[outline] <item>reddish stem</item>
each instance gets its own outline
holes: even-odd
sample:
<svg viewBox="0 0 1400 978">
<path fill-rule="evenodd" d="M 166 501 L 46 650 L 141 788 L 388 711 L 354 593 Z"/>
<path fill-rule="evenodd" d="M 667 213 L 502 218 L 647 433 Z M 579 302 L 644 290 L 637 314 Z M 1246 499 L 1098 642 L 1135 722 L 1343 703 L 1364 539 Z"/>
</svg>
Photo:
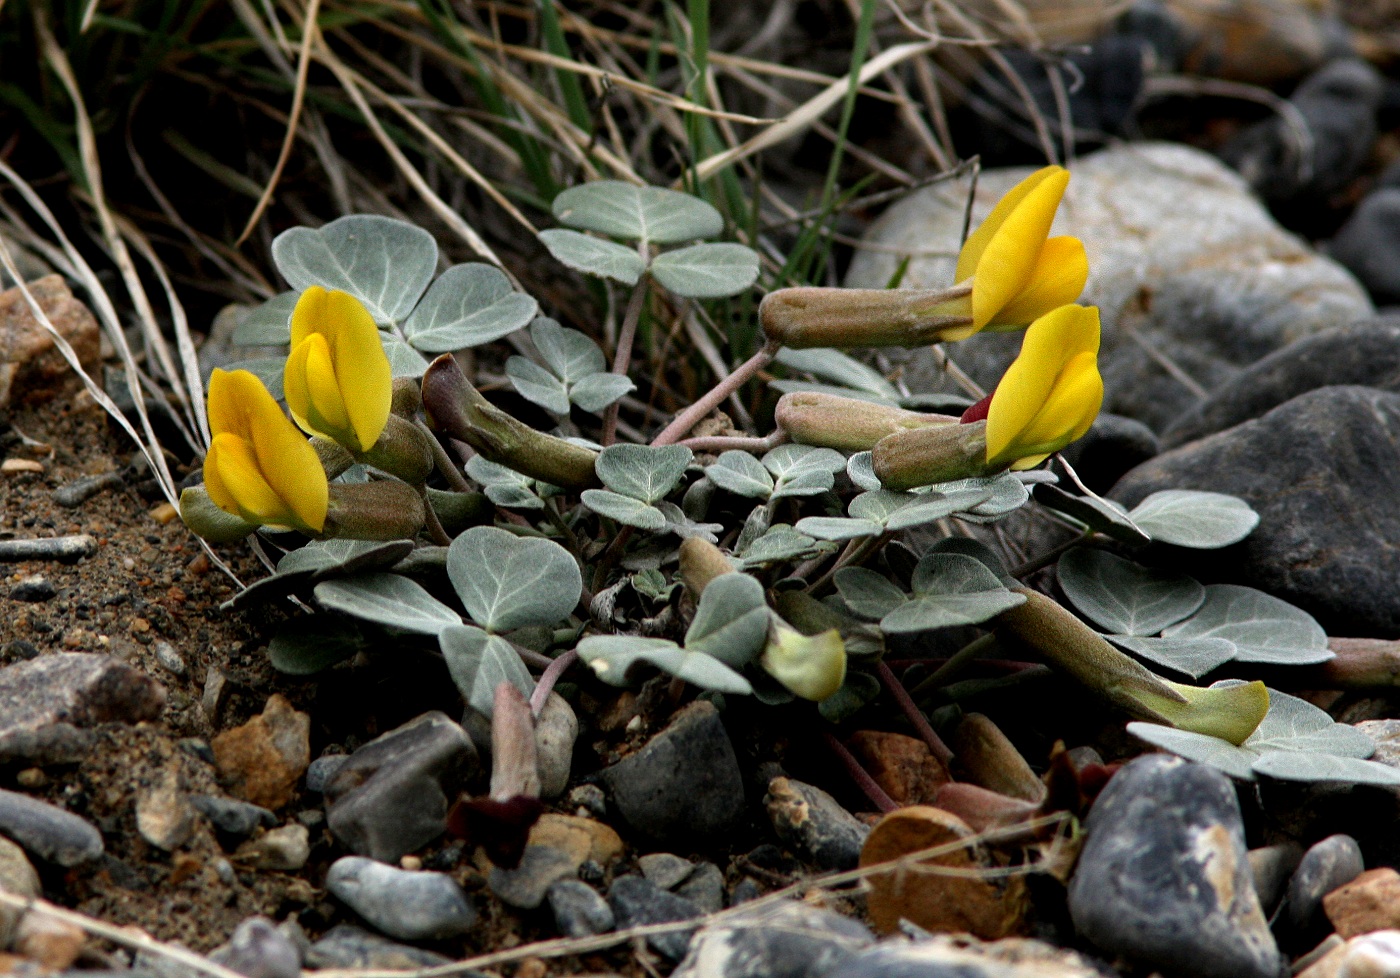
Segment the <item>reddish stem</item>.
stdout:
<svg viewBox="0 0 1400 978">
<path fill-rule="evenodd" d="M 705 395 L 680 414 L 659 434 L 652 441 L 652 446 L 660 446 L 674 443 L 685 436 L 701 420 L 707 416 L 760 370 L 772 362 L 782 344 L 771 340 L 752 357 L 739 366 Z"/>
<path fill-rule="evenodd" d="M 552 660 L 540 677 L 530 699 L 529 703 L 533 716 L 538 717 L 559 678 L 578 658 L 577 649 L 570 649 Z"/>
<path fill-rule="evenodd" d="M 952 760 L 953 753 L 932 728 L 924 714 L 918 708 L 901 682 L 887 664 L 881 660 L 876 663 L 877 674 L 936 758 L 947 767 Z"/>
<path fill-rule="evenodd" d="M 847 772 L 868 798 L 882 813 L 887 813 L 895 810 L 899 807 L 873 779 L 856 758 L 831 732 L 825 731 L 824 736 L 828 746 L 845 768 Z"/>
</svg>

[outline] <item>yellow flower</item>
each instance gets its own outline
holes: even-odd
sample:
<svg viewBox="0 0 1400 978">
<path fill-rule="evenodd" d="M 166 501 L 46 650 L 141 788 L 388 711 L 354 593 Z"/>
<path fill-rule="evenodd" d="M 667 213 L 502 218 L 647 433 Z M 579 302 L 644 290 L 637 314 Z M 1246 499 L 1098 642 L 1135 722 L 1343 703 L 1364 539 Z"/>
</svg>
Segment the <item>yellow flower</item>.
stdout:
<svg viewBox="0 0 1400 978">
<path fill-rule="evenodd" d="M 215 369 L 209 383 L 208 414 L 213 438 L 204 464 L 205 488 L 218 507 L 251 523 L 292 527 L 312 535 L 319 534 L 325 525 L 328 505 L 328 481 L 313 447 L 284 414 L 259 378 L 244 369 L 230 372 Z"/>
<path fill-rule="evenodd" d="M 293 417 L 303 430 L 335 441 L 354 451 L 366 452 L 375 444 L 388 422 L 392 393 L 392 374 L 377 327 L 366 308 L 350 294 L 311 285 L 301 296 L 291 317 L 291 352 L 284 371 L 284 393 Z"/>
<path fill-rule="evenodd" d="M 1027 329 L 1020 354 L 1007 370 L 991 398 L 986 417 L 986 449 L 988 465 L 1027 470 L 1083 435 L 1096 417 L 1103 399 L 1103 383 L 1096 364 L 1101 332 L 1098 308 L 1065 304 L 1035 320 Z"/>
<path fill-rule="evenodd" d="M 798 697 L 818 702 L 834 694 L 844 684 L 847 662 L 845 644 L 839 632 L 834 629 L 810 636 L 801 633 L 774 616 L 768 640 L 760 660 L 762 668 Z"/>
<path fill-rule="evenodd" d="M 1028 176 L 1007 193 L 978 228 L 968 238 L 960 254 L 955 275 L 957 283 L 972 279 L 971 325 L 945 331 L 942 338 L 956 341 L 983 330 L 1002 331 L 1021 328 L 1039 317 L 1078 298 L 1088 278 L 1088 265 L 1083 243 L 1075 237 L 1047 237 L 1071 174 L 1060 166 L 1047 166 Z"/>
</svg>

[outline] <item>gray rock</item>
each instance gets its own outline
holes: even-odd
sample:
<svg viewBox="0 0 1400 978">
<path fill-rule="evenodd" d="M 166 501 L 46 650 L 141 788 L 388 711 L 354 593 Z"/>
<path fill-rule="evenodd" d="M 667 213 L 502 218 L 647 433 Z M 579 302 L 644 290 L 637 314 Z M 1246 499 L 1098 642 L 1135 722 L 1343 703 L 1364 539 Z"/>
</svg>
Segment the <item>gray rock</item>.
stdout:
<svg viewBox="0 0 1400 978">
<path fill-rule="evenodd" d="M 1400 187 L 1384 186 L 1373 191 L 1362 200 L 1328 245 L 1328 253 L 1352 272 L 1368 290 L 1376 304 L 1390 305 L 1400 301 L 1400 223 Z"/>
<path fill-rule="evenodd" d="M 444 831 L 449 804 L 478 763 L 475 748 L 463 729 L 439 711 L 433 711 L 381 736 L 355 751 L 337 770 L 324 789 L 330 831 L 356 853 L 391 863 L 428 843 Z"/>
<path fill-rule="evenodd" d="M 1269 916 L 1280 904 L 1291 876 L 1296 869 L 1303 855 L 1302 847 L 1292 842 L 1249 850 L 1249 859 L 1253 881 L 1263 911 Z"/>
<path fill-rule="evenodd" d="M 568 797 L 568 805 L 575 810 L 576 814 L 598 818 L 605 818 L 607 813 L 606 796 L 602 789 L 596 784 L 581 784 L 570 790 Z"/>
<path fill-rule="evenodd" d="M 696 867 L 688 860 L 671 853 L 660 852 L 640 856 L 637 861 L 644 877 L 663 889 L 672 890 L 690 876 Z"/>
<path fill-rule="evenodd" d="M 54 560 L 65 563 L 74 563 L 97 552 L 98 546 L 96 539 L 87 534 L 67 536 L 0 540 L 0 562 L 18 562 L 44 560 Z"/>
<path fill-rule="evenodd" d="M 725 889 L 723 872 L 712 862 L 701 862 L 687 878 L 673 889 L 676 894 L 694 903 L 706 914 L 714 913 L 724 908 Z"/>
<path fill-rule="evenodd" d="M 0 832 L 21 845 L 26 851 L 50 862 L 67 868 L 100 857 L 105 849 L 101 833 L 88 821 L 63 809 L 23 794 L 0 789 Z"/>
<path fill-rule="evenodd" d="M 42 897 L 42 885 L 37 873 L 20 847 L 4 837 L 0 837 L 0 889 L 20 897 Z M 19 919 L 23 912 L 18 908 L 4 907 L 0 909 L 0 947 L 9 947 Z"/>
<path fill-rule="evenodd" d="M 346 856 L 331 865 L 326 881 L 327 889 L 378 930 L 391 937 L 407 940 L 437 939 L 457 936 L 466 933 L 476 921 L 476 912 L 469 899 L 454 879 L 444 873 L 403 870 L 359 856 Z"/>
<path fill-rule="evenodd" d="M 823 869 L 844 870 L 853 868 L 858 864 L 860 852 L 871 829 L 842 807 L 833 797 L 821 789 L 790 778 L 778 777 L 770 780 L 764 804 L 776 834 L 797 853 Z"/>
<path fill-rule="evenodd" d="M 271 827 L 276 825 L 276 815 L 268 809 L 239 800 L 209 795 L 193 795 L 190 799 L 197 811 L 204 815 L 215 828 L 227 834 L 241 838 L 249 836 L 260 827 Z"/>
<path fill-rule="evenodd" d="M 451 963 L 451 959 L 441 954 L 397 943 L 349 924 L 342 924 L 334 927 L 308 949 L 305 958 L 306 967 L 315 969 L 396 970 L 413 970 L 443 966 Z"/>
<path fill-rule="evenodd" d="M 624 929 L 636 926 L 691 920 L 701 915 L 699 908 L 689 901 L 664 890 L 642 877 L 633 875 L 623 875 L 615 879 L 608 892 L 607 900 L 614 914 L 617 928 Z M 688 945 L 695 928 L 689 928 L 649 935 L 646 939 L 649 946 L 658 953 L 676 963 L 685 957 Z"/>
<path fill-rule="evenodd" d="M 602 772 L 601 777 L 624 821 L 639 834 L 660 841 L 676 840 L 691 844 L 721 836 L 735 827 L 743 814 L 745 799 L 741 772 L 731 743 L 713 703 L 698 700 L 678 711 L 670 724 L 643 747 Z"/>
<path fill-rule="evenodd" d="M 884 942 L 859 953 L 821 974 L 821 978 L 1101 978 L 1105 973 L 1079 954 L 1031 939 L 1010 938 L 984 943 L 968 940 L 965 935 L 933 935 L 913 942 Z"/>
<path fill-rule="evenodd" d="M 59 652 L 24 661 L 0 669 L 0 760 L 44 760 L 88 742 L 76 729 L 108 722 L 136 722 L 158 718 L 165 704 L 166 693 L 163 687 L 140 671 L 114 657 L 95 653 Z"/>
<path fill-rule="evenodd" d="M 153 649 L 158 663 L 165 669 L 177 677 L 184 677 L 187 672 L 186 664 L 178 652 L 168 641 L 158 641 L 153 644 Z"/>
<path fill-rule="evenodd" d="M 688 954 L 671 978 L 805 978 L 827 974 L 875 942 L 872 934 L 862 923 L 835 912 L 796 901 L 785 901 L 751 909 L 703 927 L 693 937 Z"/>
<path fill-rule="evenodd" d="M 560 797 L 567 786 L 572 767 L 574 745 L 579 731 L 579 724 L 573 709 L 567 701 L 556 693 L 551 693 L 535 722 L 535 737 L 541 797 L 547 800 Z"/>
<path fill-rule="evenodd" d="M 1228 386 L 1219 389 L 1181 415 L 1162 435 L 1163 447 L 1173 448 L 1255 418 L 1301 394 L 1328 385 L 1357 385 L 1374 387 L 1400 393 L 1400 318 L 1381 317 L 1326 331 L 1291 343 L 1240 372 Z"/>
<path fill-rule="evenodd" d="M 577 938 L 609 932 L 615 925 L 613 911 L 606 901 L 591 886 L 577 879 L 561 879 L 552 884 L 547 891 L 547 898 L 557 929 L 562 936 Z"/>
<path fill-rule="evenodd" d="M 305 784 L 307 791 L 320 794 L 324 792 L 326 787 L 339 769 L 351 755 L 344 754 L 330 754 L 320 756 L 311 762 L 305 775 Z"/>
<path fill-rule="evenodd" d="M 1104 324 L 1100 362 L 1106 386 L 1105 410 L 1141 420 L 1158 432 L 1198 399 L 1196 385 L 1208 391 L 1226 384 L 1240 369 L 1294 340 L 1372 315 L 1371 301 L 1347 271 L 1278 226 L 1236 174 L 1210 155 L 1181 145 L 1140 143 L 1108 149 L 1079 159 L 1052 233 L 1080 236 L 1089 254 L 1090 278 L 1081 302 L 1099 306 Z M 920 190 L 887 211 L 866 238 L 880 248 L 858 251 L 846 280 L 848 286 L 883 288 L 905 255 L 913 255 L 901 285 L 906 288 L 943 288 L 952 284 L 963 221 L 967 185 L 951 183 Z M 991 390 L 1020 346 L 1018 333 L 977 336 L 958 344 L 953 356 L 984 387 Z M 984 170 L 978 182 L 974 220 L 979 220 L 1029 169 Z M 914 390 L 952 389 L 927 351 L 910 352 L 906 380 Z M 1162 363 L 1163 358 L 1188 379 L 1185 383 Z"/>
<path fill-rule="evenodd" d="M 534 909 L 542 903 L 551 885 L 558 881 L 575 875 L 579 866 L 572 855 L 557 848 L 540 845 L 527 845 L 523 851 L 519 865 L 511 870 L 494 865 L 488 875 L 488 883 L 493 893 L 508 905 L 522 909 Z"/>
<path fill-rule="evenodd" d="M 1169 976 L 1197 978 L 1278 978 L 1283 963 L 1254 891 L 1244 840 L 1243 823 L 1233 787 L 1227 777 L 1215 769 L 1158 753 L 1135 759 L 1115 774 L 1094 804 L 1086 824 L 1087 836 L 1068 893 L 1070 914 L 1078 931 L 1108 955 L 1119 955 Z"/>
<path fill-rule="evenodd" d="M 1373 740 L 1376 744 L 1376 752 L 1370 759 L 1389 766 L 1400 768 L 1400 720 L 1394 719 L 1359 721 L 1354 726 Z"/>
<path fill-rule="evenodd" d="M 155 784 L 141 790 L 138 794 L 135 807 L 138 832 L 150 844 L 168 852 L 173 851 L 188 841 L 196 826 L 196 813 L 188 797 L 180 788 L 178 771 L 171 767 L 163 771 Z"/>
<path fill-rule="evenodd" d="M 1213 578 L 1253 586 L 1300 606 L 1337 634 L 1394 636 L 1400 628 L 1400 552 L 1393 544 L 1400 536 L 1400 512 L 1393 504 L 1393 473 L 1400 470 L 1400 395 L 1355 386 L 1321 388 L 1296 397 L 1259 418 L 1160 455 L 1126 475 L 1111 492 L 1114 499 L 1131 507 L 1156 490 L 1175 488 L 1216 491 L 1243 497 L 1260 515 L 1260 524 L 1244 542 L 1211 554 L 1210 574 Z"/>
<path fill-rule="evenodd" d="M 124 479 L 118 470 L 105 473 L 81 477 L 70 482 L 54 490 L 52 497 L 56 504 L 65 508 L 75 508 L 106 489 L 121 485 Z"/>
<path fill-rule="evenodd" d="M 264 917 L 256 916 L 242 921 L 233 932 L 228 943 L 212 952 L 209 958 L 215 962 L 250 978 L 301 978 L 301 954 L 296 945 L 271 921 Z"/>
<path fill-rule="evenodd" d="M 310 856 L 309 830 L 303 825 L 291 824 L 269 831 L 242 844 L 234 854 L 234 860 L 258 869 L 285 871 L 295 871 L 303 868 Z"/>
<path fill-rule="evenodd" d="M 55 597 L 58 592 L 50 581 L 43 577 L 35 576 L 23 580 L 13 585 L 8 592 L 9 600 L 30 603 L 40 603 L 45 602 Z"/>
<path fill-rule="evenodd" d="M 1364 871 L 1365 865 L 1359 843 L 1349 835 L 1335 834 L 1320 841 L 1307 850 L 1289 882 L 1276 927 L 1281 943 L 1298 950 L 1305 950 L 1316 945 L 1319 940 L 1333 929 L 1323 910 L 1322 899 L 1334 890 L 1352 881 Z"/>
</svg>

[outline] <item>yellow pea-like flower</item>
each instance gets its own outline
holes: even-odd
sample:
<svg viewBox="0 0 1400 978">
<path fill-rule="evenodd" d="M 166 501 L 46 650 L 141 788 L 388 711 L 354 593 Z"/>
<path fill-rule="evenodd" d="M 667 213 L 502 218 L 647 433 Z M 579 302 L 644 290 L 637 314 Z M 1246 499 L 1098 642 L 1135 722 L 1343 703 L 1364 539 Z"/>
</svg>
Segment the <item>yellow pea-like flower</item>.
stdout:
<svg viewBox="0 0 1400 978">
<path fill-rule="evenodd" d="M 1027 329 L 1020 354 L 1006 371 L 988 405 L 986 419 L 986 456 L 989 467 L 1006 466 L 1019 470 L 1031 468 L 1086 433 L 1101 408 L 1105 388 L 1096 363 L 1100 342 L 1100 321 L 1098 308 L 1075 305 L 1064 305 L 1036 319 Z"/>
<path fill-rule="evenodd" d="M 971 279 L 971 325 L 945 331 L 942 338 L 956 341 L 984 330 L 999 331 L 1018 329 L 1063 305 L 1074 302 L 1082 292 L 1088 276 L 1088 261 L 1082 241 L 1071 236 L 1048 238 L 1052 223 L 1071 174 L 1060 166 L 1047 166 L 1028 176 L 1007 193 L 963 245 L 954 275 L 959 284 Z"/>
<path fill-rule="evenodd" d="M 284 394 L 294 419 L 303 430 L 335 441 L 354 451 L 366 452 L 377 442 L 388 421 L 392 396 L 392 373 L 376 323 L 360 301 L 347 293 L 311 285 L 301 294 L 291 318 L 291 352 L 284 371 Z"/>
<path fill-rule="evenodd" d="M 213 438 L 204 463 L 205 486 L 210 498 L 220 508 L 253 524 L 289 526 L 315 536 L 324 528 L 328 506 L 328 482 L 314 448 L 288 419 L 260 379 L 247 370 L 224 371 L 216 368 L 209 382 L 208 415 Z"/>
</svg>

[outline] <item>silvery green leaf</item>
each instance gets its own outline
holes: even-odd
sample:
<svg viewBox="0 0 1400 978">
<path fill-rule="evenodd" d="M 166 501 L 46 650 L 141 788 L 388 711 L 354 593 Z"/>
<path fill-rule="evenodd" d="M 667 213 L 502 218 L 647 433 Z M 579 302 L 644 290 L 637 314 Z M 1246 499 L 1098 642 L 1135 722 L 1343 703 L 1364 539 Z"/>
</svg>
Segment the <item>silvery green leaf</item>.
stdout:
<svg viewBox="0 0 1400 978">
<path fill-rule="evenodd" d="M 409 343 L 418 350 L 439 353 L 471 347 L 496 340 L 526 326 L 536 314 L 539 305 L 533 297 L 514 291 L 508 279 L 498 268 L 482 263 L 465 263 L 452 266 L 435 281 L 404 323 L 404 332 Z"/>
<path fill-rule="evenodd" d="M 1154 635 L 1195 613 L 1205 601 L 1206 589 L 1190 576 L 1161 569 L 1149 568 L 1103 550 L 1077 546 L 1059 559 L 1057 572 L 1060 585 L 1075 608 L 1104 630 L 1127 636 L 1147 636 Z"/>
<path fill-rule="evenodd" d="M 990 499 L 992 490 L 988 488 L 969 488 L 946 494 L 934 492 L 919 495 L 890 515 L 886 521 L 886 529 L 891 532 L 936 521 L 956 513 L 963 513 Z"/>
<path fill-rule="evenodd" d="M 821 701 L 818 705 L 818 709 L 823 718 L 832 723 L 839 723 L 853 716 L 880 695 L 881 687 L 878 678 L 865 672 L 848 671 L 842 687 L 833 695 Z"/>
<path fill-rule="evenodd" d="M 631 579 L 632 586 L 638 593 L 655 601 L 668 601 L 676 588 L 681 586 L 680 582 L 667 581 L 667 577 L 657 570 L 644 570 L 634 575 Z"/>
<path fill-rule="evenodd" d="M 827 544 L 819 543 L 812 537 L 798 531 L 788 524 L 775 524 L 741 551 L 741 559 L 745 568 L 809 557 L 830 548 Z"/>
<path fill-rule="evenodd" d="M 852 518 L 868 520 L 883 525 L 896 512 L 920 498 L 908 493 L 879 489 L 858 494 L 848 503 L 848 513 Z"/>
<path fill-rule="evenodd" d="M 1196 679 L 1235 657 L 1236 649 L 1234 643 L 1222 638 L 1169 638 L 1126 635 L 1105 635 L 1111 642 L 1152 662 Z"/>
<path fill-rule="evenodd" d="M 831 490 L 834 485 L 834 476 L 829 472 L 818 469 L 803 469 L 790 473 L 777 480 L 771 498 L 797 497 L 818 495 Z"/>
<path fill-rule="evenodd" d="M 686 539 L 693 537 L 699 537 L 711 543 L 717 543 L 719 533 L 724 532 L 725 528 L 724 524 L 703 522 L 690 519 L 679 505 L 663 500 L 655 504 L 655 508 L 661 512 L 666 521 L 665 531 Z"/>
<path fill-rule="evenodd" d="M 992 493 L 987 500 L 959 514 L 959 518 L 976 523 L 991 523 L 1022 507 L 1030 499 L 1030 493 L 1016 473 L 1006 472 L 995 476 L 964 479 L 932 486 L 934 490 L 948 495 L 965 490 L 986 488 Z"/>
<path fill-rule="evenodd" d="M 1018 583 L 1011 579 L 1002 558 L 985 544 L 972 538 L 953 536 L 939 541 L 927 550 L 923 556 L 936 553 L 943 554 L 956 554 L 969 557 L 979 562 L 985 567 L 1006 586 L 1014 586 Z"/>
<path fill-rule="evenodd" d="M 239 346 L 286 345 L 290 343 L 290 317 L 300 296 L 298 291 L 289 291 L 278 294 L 258 305 L 243 311 L 241 320 L 230 338 L 231 344 Z"/>
<path fill-rule="evenodd" d="M 847 475 L 851 482 L 863 491 L 877 491 L 882 489 L 883 485 L 873 471 L 873 452 L 866 451 L 854 454 L 847 461 Z"/>
<path fill-rule="evenodd" d="M 314 598 L 322 607 L 391 627 L 421 634 L 436 635 L 448 626 L 462 623 L 458 613 L 435 598 L 414 581 L 400 575 L 387 573 L 375 573 L 324 581 L 315 586 Z"/>
<path fill-rule="evenodd" d="M 613 279 L 627 285 L 635 285 L 646 270 L 646 263 L 635 249 L 609 241 L 566 229 L 549 229 L 539 232 L 538 236 L 555 258 L 562 263 L 584 273 Z"/>
<path fill-rule="evenodd" d="M 1120 505 L 1112 501 L 1093 497 L 1073 495 L 1050 484 L 1041 484 L 1034 487 L 1034 497 L 1039 503 L 1064 514 L 1092 529 L 1129 544 L 1139 545 L 1151 542 L 1151 537 L 1139 528 Z"/>
<path fill-rule="evenodd" d="M 370 642 L 357 625 L 341 618 L 324 615 L 314 615 L 284 622 L 268 645 L 269 661 L 277 671 L 290 675 L 313 675 L 350 658 L 370 647 Z"/>
<path fill-rule="evenodd" d="M 506 365 L 506 373 L 512 385 L 521 396 L 557 415 L 568 414 L 570 405 L 569 392 L 564 383 L 547 370 L 524 357 L 519 355 L 508 358 Z"/>
<path fill-rule="evenodd" d="M 630 636 L 591 636 L 581 640 L 576 651 L 602 681 L 617 686 L 627 686 L 629 672 L 638 663 L 650 664 L 672 675 L 706 689 L 726 693 L 749 695 L 753 689 L 745 678 L 712 656 L 702 652 L 684 650 L 671 641 Z"/>
<path fill-rule="evenodd" d="M 1151 494 L 1129 513 L 1134 522 L 1154 540 L 1179 546 L 1203 549 L 1216 549 L 1236 543 L 1248 536 L 1258 524 L 1259 516 L 1242 498 L 1218 493 L 1188 490 L 1165 490 Z"/>
<path fill-rule="evenodd" d="M 836 517 L 806 517 L 799 520 L 795 527 L 797 531 L 821 540 L 839 541 L 879 535 L 883 532 L 883 525 L 868 519 L 852 519 Z"/>
<path fill-rule="evenodd" d="M 1006 590 L 995 574 L 977 559 L 960 554 L 934 551 L 921 558 L 912 575 L 911 586 L 916 595 L 935 594 L 971 593 L 993 590 Z"/>
<path fill-rule="evenodd" d="M 453 680 L 467 703 L 489 718 L 493 712 L 496 687 L 502 682 L 509 682 L 527 697 L 534 691 L 535 683 L 516 650 L 504 639 L 475 627 L 458 625 L 444 630 L 439 636 L 439 643 Z"/>
<path fill-rule="evenodd" d="M 777 362 L 792 369 L 818 376 L 842 386 L 874 395 L 891 403 L 899 398 L 899 391 L 876 370 L 838 350 L 828 348 L 796 349 L 782 348 L 776 356 Z"/>
<path fill-rule="evenodd" d="M 1219 584 L 1207 586 L 1205 601 L 1195 615 L 1164 630 L 1164 636 L 1181 638 L 1214 637 L 1227 639 L 1237 646 L 1237 661 L 1295 665 L 1316 664 L 1335 657 L 1328 647 L 1327 634 L 1310 615 L 1290 604 L 1263 592 L 1243 586 Z"/>
<path fill-rule="evenodd" d="M 844 470 L 846 466 L 846 457 L 832 449 L 790 443 L 778 446 L 762 456 L 761 462 L 776 479 L 792 478 L 800 473 L 810 471 L 827 473 L 833 475 Z"/>
<path fill-rule="evenodd" d="M 583 588 L 579 566 L 565 548 L 547 539 L 519 537 L 497 527 L 473 527 L 460 534 L 449 547 L 447 566 L 449 576 L 471 619 L 489 631 L 499 633 L 529 626 L 551 626 L 567 618 L 577 604 Z"/>
<path fill-rule="evenodd" d="M 229 371 L 246 370 L 258 377 L 274 398 L 279 401 L 283 399 L 283 382 L 286 360 L 285 356 L 255 358 L 234 362 L 223 368 Z"/>
<path fill-rule="evenodd" d="M 773 479 L 765 467 L 750 453 L 738 450 L 730 450 L 721 454 L 715 463 L 704 468 L 707 478 L 722 488 L 737 495 L 753 498 L 766 499 L 771 495 L 774 485 Z"/>
<path fill-rule="evenodd" d="M 1127 724 L 1126 728 L 1129 733 L 1151 744 L 1192 761 L 1214 767 L 1233 777 L 1246 781 L 1254 781 L 1253 764 L 1258 757 L 1258 753 L 1246 747 L 1238 747 L 1220 738 L 1150 722 L 1136 721 Z"/>
<path fill-rule="evenodd" d="M 870 620 L 879 620 L 906 602 L 909 598 L 903 591 L 882 575 L 864 567 L 844 567 L 835 572 L 834 582 L 842 599 L 851 612 Z"/>
<path fill-rule="evenodd" d="M 691 450 L 679 445 L 653 446 L 634 444 L 622 444 L 608 447 L 600 453 L 595 466 L 597 477 L 611 490 L 647 503 L 653 503 L 665 497 L 677 484 L 693 457 Z"/>
<path fill-rule="evenodd" d="M 731 573 L 714 578 L 705 588 L 698 603 L 695 615 L 685 637 L 686 650 L 706 652 L 735 669 L 741 668 L 754 660 L 763 649 L 768 636 L 770 617 L 762 585 L 754 578 L 742 573 Z"/>
<path fill-rule="evenodd" d="M 1327 754 L 1286 751 L 1269 751 L 1262 753 L 1252 764 L 1253 773 L 1281 780 L 1312 782 L 1338 782 L 1348 784 L 1367 784 L 1387 786 L 1400 786 L 1400 771 L 1381 763 Z"/>
<path fill-rule="evenodd" d="M 745 519 L 738 537 L 731 548 L 735 554 L 743 554 L 752 543 L 767 532 L 771 523 L 771 516 L 766 505 L 761 503 L 753 508 Z M 709 479 L 702 479 L 698 483 L 709 483 Z"/>
<path fill-rule="evenodd" d="M 659 284 L 676 295 L 691 298 L 719 298 L 737 295 L 752 286 L 759 274 L 759 255 L 753 250 L 738 243 L 704 243 L 662 253 L 650 264 L 650 273 Z"/>
<path fill-rule="evenodd" d="M 392 377 L 421 377 L 427 369 L 428 361 L 417 351 L 395 335 L 380 333 L 386 355 L 390 363 Z"/>
<path fill-rule="evenodd" d="M 637 388 L 635 383 L 626 375 L 603 372 L 598 372 L 582 378 L 572 384 L 569 391 L 569 397 L 572 402 L 585 411 L 592 413 L 600 412 Z"/>
<path fill-rule="evenodd" d="M 768 382 L 768 386 L 782 394 L 797 392 L 816 392 L 879 404 L 898 406 L 897 402 L 883 396 L 863 391 L 820 383 L 787 379 L 776 379 Z"/>
<path fill-rule="evenodd" d="M 1377 747 L 1370 737 L 1350 725 L 1335 722 L 1327 712 L 1300 698 L 1269 689 L 1270 708 L 1260 726 L 1242 745 L 1260 752 L 1275 751 L 1305 751 L 1361 759 L 1371 757 Z"/>
<path fill-rule="evenodd" d="M 365 464 L 356 462 L 333 480 L 334 483 L 353 484 L 362 484 L 370 481 L 369 470 Z"/>
<path fill-rule="evenodd" d="M 593 511 L 625 525 L 652 532 L 660 532 L 667 528 L 667 518 L 658 508 L 635 498 L 606 490 L 589 489 L 582 492 L 581 499 L 583 504 Z"/>
<path fill-rule="evenodd" d="M 432 235 L 413 224 L 377 215 L 352 215 L 329 222 L 318 229 L 297 226 L 280 233 L 271 244 L 274 263 L 293 289 L 299 292 L 313 285 L 346 292 L 361 300 L 377 323 L 401 323 L 418 302 L 437 268 L 438 249 Z"/>
<path fill-rule="evenodd" d="M 546 317 L 539 317 L 534 320 L 530 328 L 531 340 L 551 371 L 568 385 L 586 377 L 606 370 L 607 366 L 603 352 L 593 340 L 580 331 L 563 327 L 554 320 Z"/>
<path fill-rule="evenodd" d="M 921 559 L 913 574 L 912 586 L 915 593 L 913 599 L 885 615 L 880 624 L 883 631 L 896 633 L 926 631 L 951 625 L 978 624 L 1025 602 L 1024 596 L 1010 591 L 978 560 L 961 554 L 931 553 Z"/>
<path fill-rule="evenodd" d="M 601 180 L 587 183 L 565 190 L 555 198 L 552 207 L 554 218 L 567 225 L 616 237 L 665 244 L 715 237 L 723 230 L 723 219 L 719 212 L 707 202 L 690 195 L 657 187 L 639 186 L 616 180 Z"/>
<path fill-rule="evenodd" d="M 533 480 L 507 467 L 491 461 L 478 454 L 471 457 L 466 464 L 465 471 L 467 475 L 483 486 L 498 485 L 516 485 L 527 487 L 531 485 Z"/>
<path fill-rule="evenodd" d="M 386 569 L 393 566 L 413 551 L 414 545 L 410 540 L 388 541 L 368 541 L 332 539 L 312 542 L 305 546 L 287 553 L 278 561 L 277 570 L 279 574 L 313 570 L 321 578 L 330 572 L 348 575 L 363 571 Z"/>
<path fill-rule="evenodd" d="M 531 489 L 524 485 L 509 483 L 499 483 L 485 486 L 484 493 L 494 505 L 505 508 L 543 509 L 545 505 L 544 500 L 534 493 Z"/>
</svg>

